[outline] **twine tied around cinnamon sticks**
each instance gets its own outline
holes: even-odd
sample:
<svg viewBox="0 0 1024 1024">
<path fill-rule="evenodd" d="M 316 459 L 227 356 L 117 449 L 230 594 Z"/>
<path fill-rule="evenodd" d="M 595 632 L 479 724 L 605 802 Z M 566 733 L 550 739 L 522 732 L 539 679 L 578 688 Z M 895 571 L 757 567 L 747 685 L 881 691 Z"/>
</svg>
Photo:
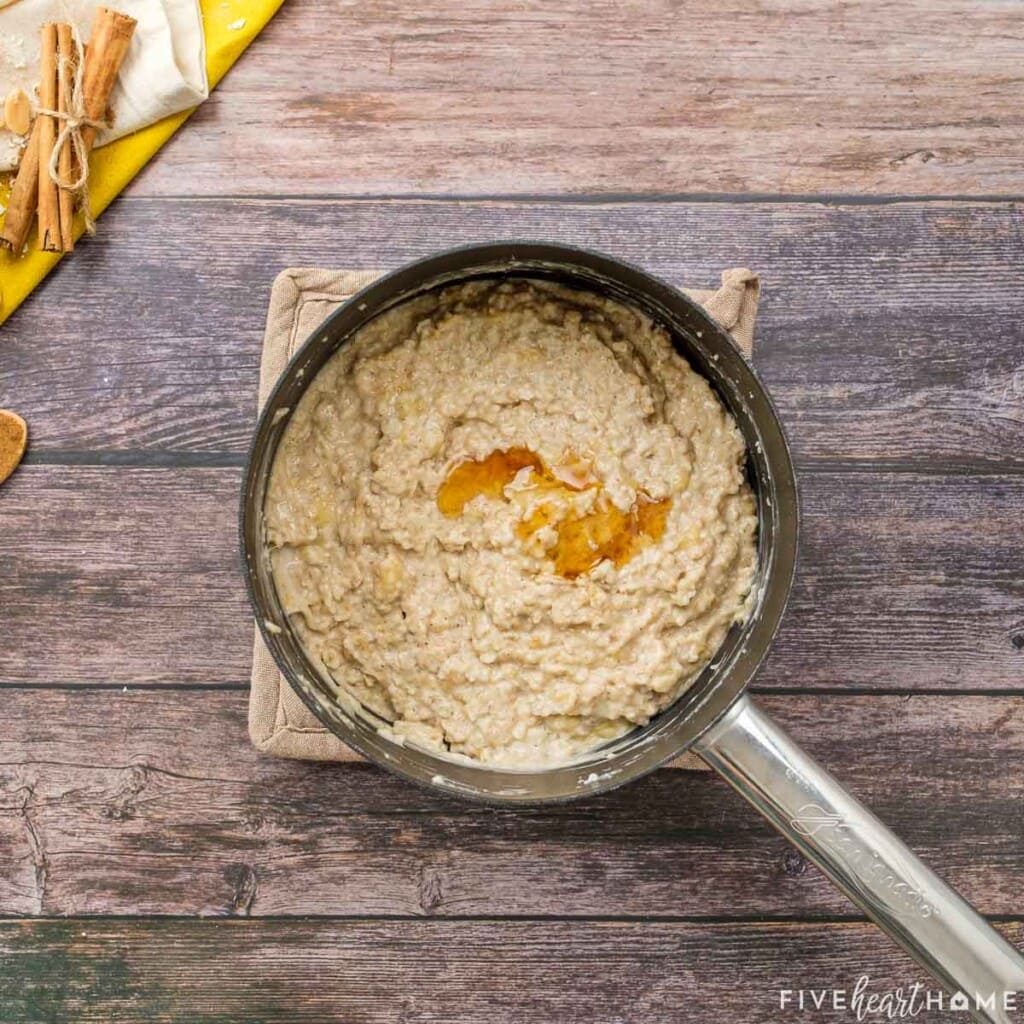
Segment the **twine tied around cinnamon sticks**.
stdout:
<svg viewBox="0 0 1024 1024">
<path fill-rule="evenodd" d="M 42 27 L 41 76 L 39 91 L 39 109 L 12 188 L 0 241 L 16 253 L 21 253 L 37 210 L 39 218 L 39 249 L 49 252 L 70 252 L 74 244 L 74 201 L 78 197 L 88 232 L 94 231 L 88 195 L 88 160 L 98 129 L 105 126 L 107 105 L 136 26 L 136 19 L 102 6 L 96 14 L 88 47 L 84 47 L 72 24 L 47 24 Z"/>
<path fill-rule="evenodd" d="M 46 168 L 50 180 L 61 191 L 59 207 L 63 251 L 69 251 L 74 246 L 70 223 L 76 198 L 83 213 L 85 232 L 90 235 L 95 234 L 95 223 L 91 214 L 88 189 L 88 152 L 83 136 L 83 128 L 98 130 L 109 127 L 104 119 L 90 117 L 86 106 L 84 89 L 85 49 L 76 25 L 71 23 L 44 26 L 43 54 L 48 48 L 47 32 L 56 29 L 56 68 L 57 110 L 40 105 L 36 115 L 52 118 L 61 123 Z M 77 168 L 77 175 L 72 182 L 66 179 Z"/>
</svg>

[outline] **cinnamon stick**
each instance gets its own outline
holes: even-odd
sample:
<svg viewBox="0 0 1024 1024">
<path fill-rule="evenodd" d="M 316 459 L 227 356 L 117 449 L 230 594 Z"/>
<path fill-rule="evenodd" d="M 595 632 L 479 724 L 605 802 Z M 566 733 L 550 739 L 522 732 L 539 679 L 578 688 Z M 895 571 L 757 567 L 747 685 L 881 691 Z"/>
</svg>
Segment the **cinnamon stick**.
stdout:
<svg viewBox="0 0 1024 1024">
<path fill-rule="evenodd" d="M 16 254 L 20 255 L 25 246 L 37 207 L 39 176 L 39 141 L 42 118 L 36 117 L 29 141 L 22 154 L 17 175 L 9 198 L 0 240 Z"/>
<path fill-rule="evenodd" d="M 83 77 L 84 103 L 87 117 L 92 120 L 104 120 L 110 95 L 127 52 L 137 23 L 135 19 L 109 8 L 101 6 L 97 10 L 88 47 Z M 96 129 L 87 127 L 81 132 L 86 152 L 90 152 L 95 140 Z"/>
<path fill-rule="evenodd" d="M 94 120 L 104 120 L 110 95 L 127 52 L 137 23 L 135 19 L 105 7 L 97 9 L 92 29 L 92 36 L 86 51 L 83 79 L 84 104 L 87 116 Z M 29 142 L 23 153 L 8 205 L 0 241 L 19 255 L 24 248 L 39 201 L 39 188 L 45 170 L 47 179 L 52 142 L 44 163 L 41 159 L 43 121 L 53 123 L 51 118 L 37 117 Z M 86 152 L 91 151 L 96 135 L 95 129 L 86 126 L 81 132 Z"/>
<path fill-rule="evenodd" d="M 60 211 L 57 186 L 49 174 L 49 166 L 58 130 L 56 118 L 40 113 L 37 118 L 41 123 L 39 149 L 38 190 L 39 249 L 46 251 L 61 251 Z M 51 110 L 57 109 L 58 97 L 57 65 L 58 55 L 58 40 L 57 25 L 53 23 L 43 24 L 40 70 L 39 99 L 40 107 Z"/>
<path fill-rule="evenodd" d="M 62 252 L 73 252 L 74 244 L 73 226 L 75 194 L 66 186 L 73 179 L 73 146 L 65 143 L 58 156 L 60 235 Z M 58 24 L 58 112 L 69 115 L 69 100 L 77 62 L 77 56 L 70 24 Z"/>
</svg>

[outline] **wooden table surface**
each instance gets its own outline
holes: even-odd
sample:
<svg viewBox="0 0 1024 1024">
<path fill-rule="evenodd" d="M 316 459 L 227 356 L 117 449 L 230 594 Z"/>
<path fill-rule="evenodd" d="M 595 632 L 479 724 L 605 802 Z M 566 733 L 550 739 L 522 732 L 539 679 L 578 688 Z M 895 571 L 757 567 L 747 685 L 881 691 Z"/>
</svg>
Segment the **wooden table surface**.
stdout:
<svg viewBox="0 0 1024 1024">
<path fill-rule="evenodd" d="M 246 701 L 252 627 L 235 548 L 236 495 L 253 416 L 263 321 L 272 278 L 285 266 L 388 267 L 455 243 L 516 236 L 585 244 L 635 261 L 672 281 L 710 287 L 723 267 L 746 264 L 764 275 L 756 357 L 794 444 L 804 511 L 801 558 L 789 616 L 756 688 L 785 726 L 1017 943 L 1024 942 L 1024 234 L 1024 23 L 1017 2 L 702 2 L 290 0 L 219 89 L 101 221 L 100 237 L 77 250 L 0 331 L 0 402 L 29 420 L 32 451 L 0 496 L 0 1021 L 24 1022 L 604 1022 L 808 1020 L 777 1009 L 779 988 L 908 984 L 924 975 L 712 775 L 668 770 L 596 801 L 536 811 L 483 810 L 417 790 L 368 765 L 307 765 L 258 756 L 246 741 Z"/>
</svg>

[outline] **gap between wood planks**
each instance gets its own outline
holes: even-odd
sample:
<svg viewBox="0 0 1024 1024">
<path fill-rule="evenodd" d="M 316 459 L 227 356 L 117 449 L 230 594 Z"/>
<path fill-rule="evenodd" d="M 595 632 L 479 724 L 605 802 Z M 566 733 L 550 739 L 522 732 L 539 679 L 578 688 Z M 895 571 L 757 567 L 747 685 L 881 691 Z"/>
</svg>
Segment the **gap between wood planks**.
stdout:
<svg viewBox="0 0 1024 1024">
<path fill-rule="evenodd" d="M 36 451 L 29 449 L 23 460 L 24 465 L 81 467 L 194 469 L 211 468 L 243 468 L 247 460 L 246 452 L 191 450 L 132 449 L 99 450 L 43 448 Z M 872 472 L 906 474 L 929 477 L 1011 475 L 1024 473 L 1024 462 L 1011 456 L 991 459 L 947 459 L 939 466 L 930 466 L 914 459 L 866 459 L 808 458 L 796 459 L 798 476 Z"/>
<path fill-rule="evenodd" d="M 809 687 L 793 686 L 759 687 L 755 684 L 748 688 L 751 695 L 809 697 L 834 696 L 873 699 L 881 697 L 901 697 L 909 699 L 920 697 L 979 697 L 1002 698 L 1024 697 L 1024 687 L 1017 689 L 982 689 L 939 687 L 909 689 L 901 688 L 874 688 L 861 686 Z M 250 681 L 229 680 L 222 682 L 169 682 L 163 683 L 147 682 L 137 683 L 82 681 L 57 681 L 29 682 L 0 680 L 0 690 L 15 690 L 66 691 L 80 693 L 92 691 L 105 691 L 129 693 L 140 692 L 244 692 L 250 689 Z"/>
<path fill-rule="evenodd" d="M 39 924 L 51 921 L 102 923 L 109 922 L 151 923 L 200 922 L 212 925 L 248 920 L 263 924 L 309 922 L 323 924 L 334 922 L 352 924 L 421 923 L 425 926 L 469 924 L 627 924 L 717 926 L 763 925 L 785 927 L 822 927 L 870 924 L 866 915 L 840 914 L 823 917 L 791 915 L 656 915 L 633 914 L 611 915 L 512 914 L 508 915 L 395 914 L 320 914 L 304 912 L 300 914 L 271 914 L 248 917 L 240 915 L 164 914 L 45 914 L 32 916 L 0 914 L 1 924 Z M 984 914 L 986 921 L 997 924 L 1024 924 L 1024 914 Z"/>
<path fill-rule="evenodd" d="M 322 193 L 314 195 L 297 193 L 227 193 L 215 196 L 172 193 L 120 197 L 120 203 L 171 202 L 219 203 L 241 201 L 315 203 L 401 203 L 494 204 L 624 205 L 644 203 L 677 204 L 802 204 L 834 206 L 879 206 L 903 204 L 1004 204 L 1024 201 L 1024 194 L 882 194 L 876 195 L 852 193 L 760 193 L 754 192 L 724 193 L 646 193 L 642 192 L 574 193 L 504 193 L 452 194 L 427 192 L 389 193 Z"/>
</svg>

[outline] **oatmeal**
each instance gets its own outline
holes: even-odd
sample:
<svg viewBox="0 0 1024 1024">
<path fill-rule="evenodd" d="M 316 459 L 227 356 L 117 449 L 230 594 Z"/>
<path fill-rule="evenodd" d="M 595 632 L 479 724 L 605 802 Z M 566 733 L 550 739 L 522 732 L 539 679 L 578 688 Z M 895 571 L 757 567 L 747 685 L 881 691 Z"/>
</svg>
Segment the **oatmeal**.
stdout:
<svg viewBox="0 0 1024 1024">
<path fill-rule="evenodd" d="M 506 767 L 554 765 L 641 725 L 674 701 L 712 657 L 731 625 L 745 614 L 756 560 L 756 506 L 744 473 L 743 437 L 708 383 L 676 353 L 664 331 L 640 314 L 611 300 L 536 280 L 466 283 L 404 304 L 369 323 L 317 374 L 287 426 L 273 466 L 265 506 L 266 535 L 280 602 L 312 659 L 338 685 L 391 723 L 394 736 Z"/>
</svg>

